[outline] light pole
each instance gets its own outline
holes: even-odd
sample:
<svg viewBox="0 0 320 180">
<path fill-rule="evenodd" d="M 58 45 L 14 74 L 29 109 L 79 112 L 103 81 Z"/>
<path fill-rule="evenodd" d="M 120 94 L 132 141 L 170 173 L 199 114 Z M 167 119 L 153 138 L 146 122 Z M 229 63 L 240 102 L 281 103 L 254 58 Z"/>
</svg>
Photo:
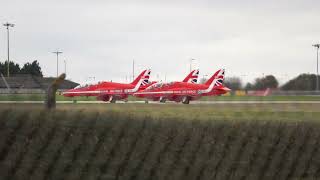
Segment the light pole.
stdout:
<svg viewBox="0 0 320 180">
<path fill-rule="evenodd" d="M 58 58 L 59 54 L 63 53 L 64 52 L 56 51 L 51 53 L 57 54 L 55 55 L 58 57 L 56 59 L 57 65 L 56 70 L 57 72 L 56 73 L 58 78 L 58 72 L 59 74 L 58 69 Z"/>
<path fill-rule="evenodd" d="M 320 44 L 314 44 L 313 46 L 317 48 L 317 64 L 316 68 L 317 72 L 316 77 L 316 91 L 319 91 L 319 84 L 318 75 L 319 77 L 318 70 L 318 62 L 319 50 Z"/>
<path fill-rule="evenodd" d="M 207 79 L 205 78 L 209 75 L 206 74 L 204 75 L 203 76 L 202 81 L 204 82 L 200 82 L 198 83 L 204 84 L 205 83 Z"/>
<path fill-rule="evenodd" d="M 132 69 L 133 67 L 132 72 L 132 81 L 134 81 L 134 77 L 135 63 L 133 58 L 133 62 L 132 66 L 133 64 Z"/>
<path fill-rule="evenodd" d="M 64 60 L 64 73 L 67 74 L 67 62 L 68 61 Z"/>
<path fill-rule="evenodd" d="M 7 27 L 7 76 L 9 77 L 10 76 L 9 69 L 9 63 L 10 61 L 9 58 L 10 60 L 9 55 L 9 51 L 10 53 L 9 48 L 9 27 L 14 27 L 14 24 L 10 23 L 6 22 L 8 23 L 2 24 Z"/>
<path fill-rule="evenodd" d="M 193 71 L 192 70 L 192 62 L 196 60 L 192 58 L 190 60 L 190 71 L 189 72 Z"/>
</svg>

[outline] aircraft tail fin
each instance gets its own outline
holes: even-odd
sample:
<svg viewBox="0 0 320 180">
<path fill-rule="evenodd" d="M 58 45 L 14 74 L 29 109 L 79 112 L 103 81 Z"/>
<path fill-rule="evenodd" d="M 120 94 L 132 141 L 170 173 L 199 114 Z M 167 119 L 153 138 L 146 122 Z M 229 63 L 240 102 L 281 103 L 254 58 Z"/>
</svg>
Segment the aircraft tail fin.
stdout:
<svg viewBox="0 0 320 180">
<path fill-rule="evenodd" d="M 133 82 L 129 83 L 135 86 L 140 82 L 142 83 L 139 86 L 141 85 L 142 86 L 149 84 L 149 80 L 151 72 L 151 70 L 149 69 L 145 69 L 147 70 L 142 71 Z"/>
<path fill-rule="evenodd" d="M 210 86 L 213 82 L 215 84 L 213 85 L 214 87 L 217 86 L 221 86 L 223 83 L 225 75 L 225 70 L 223 69 L 219 69 L 218 71 L 214 73 L 214 74 L 211 78 L 206 81 L 205 85 L 206 85 Z"/>
<path fill-rule="evenodd" d="M 193 83 L 197 83 L 199 74 L 199 70 L 197 69 L 192 71 L 185 77 L 185 79 L 181 82 Z"/>
</svg>

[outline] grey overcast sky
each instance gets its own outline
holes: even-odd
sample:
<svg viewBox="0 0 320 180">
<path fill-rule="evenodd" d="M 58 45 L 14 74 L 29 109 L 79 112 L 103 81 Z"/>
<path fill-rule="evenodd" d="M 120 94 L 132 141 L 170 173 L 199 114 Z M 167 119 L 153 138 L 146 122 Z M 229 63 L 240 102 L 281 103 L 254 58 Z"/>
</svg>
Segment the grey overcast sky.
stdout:
<svg viewBox="0 0 320 180">
<path fill-rule="evenodd" d="M 151 68 L 153 79 L 164 79 L 166 74 L 167 80 L 181 80 L 189 70 L 189 63 L 191 58 L 196 59 L 192 67 L 199 68 L 202 75 L 211 75 L 219 68 L 226 68 L 226 76 L 239 76 L 246 82 L 263 75 L 274 74 L 282 82 L 296 76 L 301 73 L 316 73 L 316 52 L 311 44 L 320 42 L 320 0 L 314 0 L 227 0 L 223 1 L 209 0 L 143 0 L 139 1 L 77 0 L 0 0 L 0 22 L 4 23 L 8 21 L 16 24 L 11 33 L 11 59 L 21 64 L 33 60 L 38 60 L 42 66 L 45 76 L 56 76 L 56 65 L 55 56 L 52 51 L 60 50 L 64 52 L 60 57 L 60 72 L 64 70 L 63 60 L 67 60 L 67 78 L 80 82 L 84 82 L 90 77 L 94 77 L 98 80 L 126 81 L 126 77 L 132 74 L 132 59 L 136 60 L 136 74 L 144 68 Z M 2 62 L 6 59 L 6 28 L 2 26 L 0 41 L 0 56 Z"/>
</svg>

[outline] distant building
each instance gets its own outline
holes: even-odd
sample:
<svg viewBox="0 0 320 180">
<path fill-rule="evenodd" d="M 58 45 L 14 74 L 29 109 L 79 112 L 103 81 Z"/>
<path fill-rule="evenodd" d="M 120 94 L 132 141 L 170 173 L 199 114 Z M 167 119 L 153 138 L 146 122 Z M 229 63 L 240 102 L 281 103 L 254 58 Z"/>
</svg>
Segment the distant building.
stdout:
<svg viewBox="0 0 320 180">
<path fill-rule="evenodd" d="M 53 77 L 40 77 L 34 76 L 27 74 L 15 74 L 17 75 L 12 75 L 9 77 L 0 77 L 0 88 L 2 91 L 6 89 L 8 90 L 7 85 L 10 87 L 11 91 L 14 91 L 18 93 L 19 90 L 23 90 L 22 91 L 26 90 L 34 92 L 42 92 L 46 90 L 49 84 L 50 84 L 56 79 Z M 68 80 L 64 80 L 64 82 L 60 85 L 59 90 L 71 89 L 79 85 L 78 83 Z"/>
</svg>

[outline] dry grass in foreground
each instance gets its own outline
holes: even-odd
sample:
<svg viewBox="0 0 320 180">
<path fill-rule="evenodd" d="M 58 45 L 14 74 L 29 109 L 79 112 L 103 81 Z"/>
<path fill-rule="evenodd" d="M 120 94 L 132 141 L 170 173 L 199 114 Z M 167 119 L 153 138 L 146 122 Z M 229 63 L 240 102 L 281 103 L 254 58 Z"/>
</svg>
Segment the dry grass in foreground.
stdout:
<svg viewBox="0 0 320 180">
<path fill-rule="evenodd" d="M 114 179 L 132 180 L 137 179 L 191 179 L 296 179 L 320 177 L 320 143 L 320 125 L 317 119 L 317 112 L 304 113 L 299 111 L 281 112 L 241 111 L 218 111 L 214 114 L 208 115 L 209 110 L 204 107 L 199 110 L 206 114 L 200 118 L 175 115 L 193 109 L 190 105 L 179 110 L 180 106 L 164 116 L 157 114 L 148 114 L 149 110 L 134 112 L 131 107 L 122 112 L 117 106 L 113 106 L 114 109 L 95 111 L 68 109 L 52 111 L 45 111 L 38 107 L 0 110 L 0 176 L 4 179 Z M 160 107 L 158 111 L 165 111 Z M 307 117 L 312 119 L 303 119 Z"/>
</svg>

